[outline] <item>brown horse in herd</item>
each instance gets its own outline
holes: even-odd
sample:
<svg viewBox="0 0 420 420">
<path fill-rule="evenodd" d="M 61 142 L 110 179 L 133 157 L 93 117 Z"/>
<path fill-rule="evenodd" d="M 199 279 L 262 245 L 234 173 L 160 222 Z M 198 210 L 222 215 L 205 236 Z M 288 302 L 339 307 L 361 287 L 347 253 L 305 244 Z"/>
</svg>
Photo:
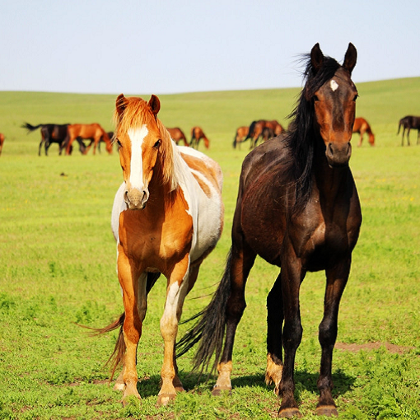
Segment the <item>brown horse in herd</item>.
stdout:
<svg viewBox="0 0 420 420">
<path fill-rule="evenodd" d="M 3 145 L 4 143 L 5 137 L 3 133 L 0 133 L 0 155 L 1 157 Z"/>
<path fill-rule="evenodd" d="M 282 125 L 276 120 L 256 120 L 258 121 L 253 121 L 249 127 L 248 133 L 244 141 L 251 138 L 251 143 L 250 148 L 253 149 L 257 144 L 259 139 L 262 138 L 263 140 L 267 140 L 267 133 L 265 139 L 263 137 L 263 132 L 265 128 L 271 129 L 275 137 L 285 131 Z"/>
<path fill-rule="evenodd" d="M 247 137 L 249 131 L 249 127 L 247 126 L 240 126 L 242 127 L 238 127 L 238 128 L 236 131 L 233 143 L 233 148 L 236 148 L 237 144 L 239 149 L 240 149 L 240 145 Z"/>
<path fill-rule="evenodd" d="M 196 126 L 192 128 L 191 133 L 191 139 L 190 146 L 196 149 L 198 149 L 199 143 L 201 139 L 203 139 L 205 148 L 209 150 L 209 144 L 210 144 L 209 140 L 206 136 L 201 128 L 197 126 Z"/>
<path fill-rule="evenodd" d="M 402 138 L 402 142 L 401 144 L 403 147 L 404 143 L 404 136 L 407 129 L 407 145 L 410 146 L 410 142 L 409 135 L 411 129 L 417 129 L 418 131 L 417 140 L 417 144 L 419 144 L 420 138 L 420 116 L 413 116 L 409 115 L 402 118 L 399 122 L 398 130 L 397 135 L 399 134 L 401 126 L 402 128 L 403 126 Z"/>
<path fill-rule="evenodd" d="M 291 130 L 262 144 L 250 152 L 243 162 L 231 236 L 232 242 L 224 274 L 209 305 L 193 318 L 198 321 L 179 343 L 178 350 L 179 356 L 199 342 L 195 358 L 195 368 L 212 366 L 219 372 L 212 395 L 220 395 L 222 391 L 231 392 L 232 355 L 236 330 L 246 306 L 245 288 L 249 274 L 258 255 L 281 270 L 267 298 L 267 351 L 266 384 L 274 383 L 275 391 L 282 399 L 279 412 L 280 417 L 301 416 L 295 397 L 295 357 L 302 338 L 301 311 L 299 297 L 301 284 L 308 272 L 326 270 L 324 310 L 318 336 L 322 351 L 319 377 L 317 383 L 320 395 L 317 407 L 317 415 L 338 415 L 332 392 L 332 357 L 337 335 L 339 304 L 349 276 L 353 250 L 358 239 L 362 216 L 357 190 L 349 165 L 352 150 L 350 143 L 355 115 L 357 90 L 350 76 L 356 63 L 357 52 L 353 44 L 349 44 L 342 66 L 332 58 L 324 56 L 317 43 L 309 54 L 305 71 L 306 82 L 292 116 L 294 120 Z"/>
<path fill-rule="evenodd" d="M 167 128 L 168 131 L 172 139 L 173 140 L 174 140 L 177 145 L 181 142 L 179 141 L 183 141 L 185 146 L 189 146 L 188 141 L 183 131 L 178 127 L 173 127 L 175 128 Z"/>
<path fill-rule="evenodd" d="M 69 124 L 67 128 L 67 134 L 65 142 L 66 146 L 66 154 L 70 154 L 70 150 L 73 142 L 75 140 L 79 141 L 85 139 L 90 140 L 90 144 L 86 148 L 84 154 L 87 154 L 92 144 L 94 145 L 93 154 L 97 153 L 96 152 L 96 148 L 101 140 L 105 142 L 108 153 L 111 154 L 112 152 L 112 144 L 110 139 L 106 131 L 97 123 L 91 124 Z"/>
<path fill-rule="evenodd" d="M 359 148 L 362 144 L 364 134 L 367 133 L 368 135 L 368 140 L 371 146 L 374 146 L 375 141 L 375 137 L 368 122 L 363 118 L 360 117 L 355 119 L 353 127 L 353 133 L 359 133 L 360 135 L 360 139 L 358 145 Z"/>
</svg>

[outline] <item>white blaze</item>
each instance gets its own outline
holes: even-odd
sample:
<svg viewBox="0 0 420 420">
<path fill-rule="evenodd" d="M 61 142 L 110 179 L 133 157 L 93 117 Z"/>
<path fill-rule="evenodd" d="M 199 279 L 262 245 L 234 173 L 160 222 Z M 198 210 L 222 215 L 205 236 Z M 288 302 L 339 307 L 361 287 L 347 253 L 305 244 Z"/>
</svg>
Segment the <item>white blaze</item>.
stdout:
<svg viewBox="0 0 420 420">
<path fill-rule="evenodd" d="M 330 85 L 330 86 L 333 92 L 334 91 L 337 89 L 338 89 L 339 86 L 335 80 L 331 80 Z"/>
<path fill-rule="evenodd" d="M 131 187 L 143 191 L 144 187 L 143 180 L 142 155 L 142 146 L 144 138 L 147 136 L 148 132 L 147 125 L 145 124 L 140 128 L 132 129 L 128 130 L 128 135 L 131 141 L 131 161 L 130 176 L 129 180 Z"/>
</svg>

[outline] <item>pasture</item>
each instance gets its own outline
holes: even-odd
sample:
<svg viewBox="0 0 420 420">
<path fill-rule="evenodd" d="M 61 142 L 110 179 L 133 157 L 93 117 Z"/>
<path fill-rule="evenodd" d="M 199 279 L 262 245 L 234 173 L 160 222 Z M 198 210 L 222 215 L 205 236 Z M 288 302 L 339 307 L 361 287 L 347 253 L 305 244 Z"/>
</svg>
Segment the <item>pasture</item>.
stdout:
<svg viewBox="0 0 420 420">
<path fill-rule="evenodd" d="M 117 332 L 94 338 L 76 324 L 102 328 L 122 312 L 122 298 L 116 274 L 116 248 L 110 227 L 110 215 L 114 195 L 123 178 L 117 153 L 109 156 L 102 145 L 100 154 L 82 156 L 76 149 L 71 156 L 58 156 L 58 146 L 53 144 L 47 157 L 37 155 L 40 136 L 38 131 L 28 135 L 20 126 L 24 123 L 99 123 L 107 131 L 113 131 L 112 119 L 116 95 L 87 95 L 19 92 L 0 92 L 0 130 L 6 137 L 0 161 L 0 418 L 15 419 L 118 419 L 122 418 L 205 419 L 268 419 L 276 417 L 279 406 L 278 399 L 264 381 L 266 361 L 266 297 L 278 273 L 276 268 L 259 259 L 251 272 L 246 291 L 247 307 L 237 332 L 233 353 L 232 395 L 215 398 L 210 395 L 215 378 L 190 374 L 192 353 L 179 358 L 180 375 L 187 390 L 167 407 L 156 407 L 163 351 L 159 322 L 163 309 L 166 281 L 161 277 L 150 293 L 148 309 L 138 354 L 139 392 L 142 398 L 123 408 L 120 403 L 121 395 L 108 385 L 109 369 L 104 365 L 113 350 Z M 420 77 L 397 80 L 358 84 L 357 116 L 367 118 L 375 135 L 376 147 L 370 147 L 366 137 L 361 148 L 355 135 L 350 163 L 359 193 L 363 216 L 360 238 L 354 252 L 351 273 L 340 307 L 338 336 L 333 362 L 334 397 L 342 419 L 420 419 L 420 146 L 415 145 L 416 131 L 411 132 L 412 147 L 401 147 L 401 135 L 396 135 L 399 119 L 408 114 L 420 115 Z M 183 318 L 187 319 L 205 306 L 221 277 L 230 245 L 230 232 L 241 164 L 248 151 L 249 144 L 241 144 L 241 150 L 231 148 L 236 128 L 261 118 L 276 119 L 286 127 L 300 89 L 275 89 L 256 91 L 218 92 L 159 95 L 161 102 L 160 120 L 168 127 L 181 127 L 190 141 L 190 130 L 195 124 L 202 127 L 210 141 L 210 148 L 204 152 L 221 164 L 224 176 L 225 229 L 217 247 L 203 263 L 196 285 L 185 301 Z M 305 419 L 315 418 L 320 350 L 317 333 L 323 310 L 324 273 L 308 273 L 302 286 L 301 311 L 304 333 L 296 358 L 296 398 Z M 180 327 L 180 336 L 188 326 Z"/>
</svg>

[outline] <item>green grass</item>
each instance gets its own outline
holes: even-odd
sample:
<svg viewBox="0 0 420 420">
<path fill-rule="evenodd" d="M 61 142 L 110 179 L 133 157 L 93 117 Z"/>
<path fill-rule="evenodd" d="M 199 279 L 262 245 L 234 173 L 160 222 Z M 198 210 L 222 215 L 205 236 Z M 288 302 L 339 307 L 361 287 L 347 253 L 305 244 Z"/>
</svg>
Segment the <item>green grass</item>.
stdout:
<svg viewBox="0 0 420 420">
<path fill-rule="evenodd" d="M 159 322 L 164 303 L 165 281 L 161 279 L 152 290 L 138 360 L 140 402 L 134 401 L 124 409 L 119 402 L 121 396 L 106 383 L 110 373 L 104 365 L 114 346 L 116 333 L 91 338 L 77 323 L 101 328 L 122 312 L 122 299 L 115 271 L 115 244 L 110 228 L 110 213 L 114 194 L 122 179 L 117 153 L 112 154 L 57 156 L 57 145 L 50 146 L 49 157 L 38 157 L 39 131 L 28 135 L 20 126 L 25 121 L 32 123 L 99 122 L 107 130 L 113 129 L 111 121 L 116 95 L 81 95 L 16 92 L 0 92 L 0 130 L 7 136 L 0 160 L 0 419 L 115 419 L 120 418 L 213 419 L 266 419 L 276 417 L 279 403 L 271 388 L 264 385 L 266 325 L 266 297 L 278 270 L 258 259 L 249 279 L 246 295 L 248 307 L 238 328 L 234 349 L 233 394 L 213 399 L 210 394 L 214 379 L 207 381 L 191 373 L 191 354 L 180 359 L 181 376 L 188 391 L 167 407 L 156 407 L 163 351 Z M 354 147 L 351 163 L 362 205 L 363 223 L 359 242 L 353 254 L 352 272 L 340 308 L 338 343 L 359 345 L 360 351 L 335 349 L 333 367 L 334 392 L 341 419 L 420 419 L 420 314 L 419 310 L 420 270 L 420 185 L 419 176 L 420 146 L 400 147 L 401 137 L 396 135 L 398 121 L 404 114 L 420 114 L 420 78 L 407 79 L 360 84 L 357 112 L 371 123 L 378 145 L 372 149 L 366 141 L 361 148 Z M 249 147 L 234 151 L 231 146 L 235 129 L 258 118 L 277 119 L 285 126 L 300 89 L 198 93 L 160 96 L 162 107 L 159 116 L 167 126 L 179 126 L 187 133 L 193 125 L 201 125 L 211 141 L 210 155 L 221 164 L 224 175 L 225 230 L 217 247 L 204 263 L 197 283 L 184 305 L 184 317 L 192 315 L 205 306 L 221 275 L 230 243 L 230 230 L 241 164 Z M 322 316 L 324 273 L 314 273 L 307 276 L 302 286 L 301 307 L 304 335 L 296 360 L 296 395 L 304 418 L 313 419 L 318 395 L 316 385 L 320 359 L 317 329 Z M 388 351 L 385 345 L 394 345 L 399 352 Z"/>
</svg>

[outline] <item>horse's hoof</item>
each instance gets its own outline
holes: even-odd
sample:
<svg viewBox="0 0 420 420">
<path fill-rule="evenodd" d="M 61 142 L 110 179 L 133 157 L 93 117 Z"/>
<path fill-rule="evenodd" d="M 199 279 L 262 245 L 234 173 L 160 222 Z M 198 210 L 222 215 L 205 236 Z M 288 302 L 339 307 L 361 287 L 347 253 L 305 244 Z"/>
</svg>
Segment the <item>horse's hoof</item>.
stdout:
<svg viewBox="0 0 420 420">
<path fill-rule="evenodd" d="M 301 418 L 302 416 L 300 412 L 297 408 L 283 408 L 285 409 L 280 409 L 278 415 L 279 418 L 291 418 L 296 417 Z"/>
<path fill-rule="evenodd" d="M 177 394 L 170 394 L 164 393 L 158 395 L 157 405 L 160 406 L 165 406 L 175 399 L 176 395 Z"/>
<path fill-rule="evenodd" d="M 212 391 L 212 396 L 220 396 L 223 394 L 221 393 L 227 392 L 230 396 L 232 392 L 232 388 L 230 387 L 222 387 L 214 386 L 213 390 Z"/>
<path fill-rule="evenodd" d="M 338 416 L 338 412 L 335 406 L 331 405 L 326 405 L 328 406 L 318 406 L 316 409 L 316 411 L 317 415 L 321 416 L 326 416 L 330 417 L 334 416 Z"/>
</svg>

